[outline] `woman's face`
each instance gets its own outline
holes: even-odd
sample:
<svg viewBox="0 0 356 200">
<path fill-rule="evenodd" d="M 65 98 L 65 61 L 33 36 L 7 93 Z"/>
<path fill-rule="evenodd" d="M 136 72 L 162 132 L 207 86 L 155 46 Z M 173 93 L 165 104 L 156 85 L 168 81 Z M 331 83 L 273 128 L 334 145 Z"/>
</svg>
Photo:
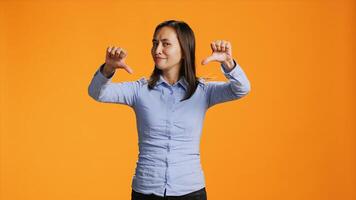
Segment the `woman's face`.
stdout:
<svg viewBox="0 0 356 200">
<path fill-rule="evenodd" d="M 181 48 L 175 30 L 170 27 L 166 26 L 158 30 L 152 41 L 152 46 L 151 53 L 153 57 L 155 64 L 157 68 L 164 71 L 174 68 L 180 69 L 182 55 L 181 54 Z"/>
</svg>

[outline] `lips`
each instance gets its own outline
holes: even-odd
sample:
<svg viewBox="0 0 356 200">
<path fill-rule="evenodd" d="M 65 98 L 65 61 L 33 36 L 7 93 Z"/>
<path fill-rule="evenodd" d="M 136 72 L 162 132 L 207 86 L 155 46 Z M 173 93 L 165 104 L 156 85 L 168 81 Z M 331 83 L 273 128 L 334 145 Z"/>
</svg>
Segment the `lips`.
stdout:
<svg viewBox="0 0 356 200">
<path fill-rule="evenodd" d="M 165 58 L 158 57 L 154 57 L 155 62 L 156 61 L 159 61 L 165 59 Z"/>
</svg>

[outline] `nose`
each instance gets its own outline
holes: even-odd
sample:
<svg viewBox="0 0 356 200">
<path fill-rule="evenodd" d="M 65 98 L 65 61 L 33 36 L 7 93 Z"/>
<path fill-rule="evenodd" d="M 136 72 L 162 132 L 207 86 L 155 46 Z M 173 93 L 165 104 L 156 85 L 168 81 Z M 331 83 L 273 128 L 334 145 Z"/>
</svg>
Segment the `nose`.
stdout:
<svg viewBox="0 0 356 200">
<path fill-rule="evenodd" d="M 159 42 L 155 48 L 154 46 L 154 55 L 161 55 L 162 53 L 162 46 Z"/>
</svg>

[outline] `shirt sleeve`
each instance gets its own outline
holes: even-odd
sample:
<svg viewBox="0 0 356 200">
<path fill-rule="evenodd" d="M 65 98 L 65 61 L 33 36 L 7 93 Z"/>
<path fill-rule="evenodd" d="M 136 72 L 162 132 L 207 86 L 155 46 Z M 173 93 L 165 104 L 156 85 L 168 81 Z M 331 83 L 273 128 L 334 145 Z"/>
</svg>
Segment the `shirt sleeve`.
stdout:
<svg viewBox="0 0 356 200">
<path fill-rule="evenodd" d="M 228 80 L 227 82 L 215 81 L 207 82 L 207 92 L 208 104 L 208 108 L 219 103 L 221 103 L 238 99 L 246 95 L 250 92 L 250 83 L 247 77 L 242 69 L 239 65 L 234 59 L 234 67 L 231 71 L 227 72 L 221 63 L 221 70 L 225 76 Z"/>
<path fill-rule="evenodd" d="M 104 62 L 97 70 L 94 75 L 92 79 L 88 88 L 88 93 L 90 97 L 99 102 L 110 103 L 115 103 L 128 105 L 132 107 L 134 106 L 138 95 L 138 92 L 142 84 L 141 80 L 126 82 L 111 83 L 112 78 L 115 73 L 111 74 L 109 78 L 105 77 L 101 71 L 105 64 Z"/>
</svg>

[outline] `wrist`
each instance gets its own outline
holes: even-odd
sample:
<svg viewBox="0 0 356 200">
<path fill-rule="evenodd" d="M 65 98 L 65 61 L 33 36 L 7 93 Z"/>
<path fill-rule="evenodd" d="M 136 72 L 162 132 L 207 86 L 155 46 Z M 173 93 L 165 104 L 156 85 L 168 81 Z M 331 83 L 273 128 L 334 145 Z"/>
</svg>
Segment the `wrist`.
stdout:
<svg viewBox="0 0 356 200">
<path fill-rule="evenodd" d="M 115 68 L 110 67 L 106 64 L 105 64 L 102 69 L 102 72 L 104 76 L 108 77 L 108 78 L 112 76 L 115 71 Z"/>
<path fill-rule="evenodd" d="M 222 62 L 221 63 L 226 70 L 229 71 L 233 69 L 235 64 L 232 58 L 230 58 Z"/>
</svg>

